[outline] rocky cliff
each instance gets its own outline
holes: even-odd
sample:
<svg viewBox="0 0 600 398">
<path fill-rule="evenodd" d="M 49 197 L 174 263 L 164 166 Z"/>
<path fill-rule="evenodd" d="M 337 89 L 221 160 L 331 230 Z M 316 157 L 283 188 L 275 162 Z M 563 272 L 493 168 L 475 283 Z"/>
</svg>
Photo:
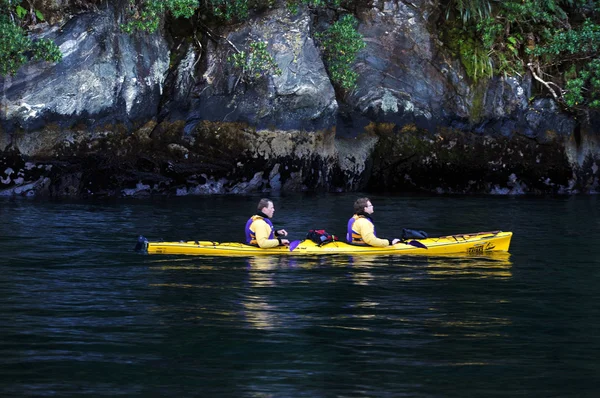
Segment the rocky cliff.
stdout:
<svg viewBox="0 0 600 398">
<path fill-rule="evenodd" d="M 56 65 L 42 62 L 26 65 L 15 76 L 1 77 L 0 148 L 0 195 L 111 196 L 167 194 L 171 195 L 326 190 L 415 191 L 500 194 L 597 192 L 598 188 L 599 120 L 593 113 L 578 119 L 561 111 L 551 99 L 539 94 L 528 76 L 491 79 L 475 84 L 468 80 L 459 62 L 440 42 L 434 21 L 438 12 L 429 1 L 368 1 L 354 11 L 367 47 L 361 51 L 355 69 L 359 74 L 357 88 L 349 93 L 333 88 L 314 35 L 337 19 L 339 11 L 302 9 L 293 14 L 283 5 L 254 14 L 245 23 L 207 28 L 200 35 L 187 21 L 168 21 L 156 34 L 124 34 L 119 27 L 127 1 L 100 2 L 94 7 L 80 8 L 77 1 L 43 2 L 56 17 L 53 25 L 39 25 L 32 35 L 51 38 L 60 46 L 64 59 Z M 249 38 L 264 41 L 282 73 L 269 75 L 251 83 L 243 82 L 228 60 L 234 48 L 244 48 Z"/>
</svg>

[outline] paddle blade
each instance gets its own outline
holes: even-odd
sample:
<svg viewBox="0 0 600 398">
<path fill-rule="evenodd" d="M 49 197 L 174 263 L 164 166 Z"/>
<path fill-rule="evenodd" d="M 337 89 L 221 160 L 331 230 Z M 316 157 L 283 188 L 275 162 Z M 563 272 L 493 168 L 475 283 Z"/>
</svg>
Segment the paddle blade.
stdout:
<svg viewBox="0 0 600 398">
<path fill-rule="evenodd" d="M 290 242 L 289 246 L 289 250 L 292 251 L 303 241 L 301 240 L 296 240 L 291 242 Z"/>
<path fill-rule="evenodd" d="M 409 240 L 408 244 L 418 248 L 421 248 L 428 249 L 428 247 L 422 243 L 418 241 L 414 240 L 410 241 Z"/>
</svg>

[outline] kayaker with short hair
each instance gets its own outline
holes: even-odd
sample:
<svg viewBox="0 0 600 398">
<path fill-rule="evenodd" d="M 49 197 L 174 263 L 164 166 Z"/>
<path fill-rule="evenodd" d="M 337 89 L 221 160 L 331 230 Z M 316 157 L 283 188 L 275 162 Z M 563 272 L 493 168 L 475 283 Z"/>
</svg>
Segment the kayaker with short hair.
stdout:
<svg viewBox="0 0 600 398">
<path fill-rule="evenodd" d="M 349 219 L 347 227 L 347 233 L 346 238 L 349 243 L 360 245 L 365 245 L 381 247 L 397 244 L 401 240 L 396 238 L 392 240 L 383 238 L 379 238 L 376 236 L 375 227 L 371 215 L 374 211 L 373 206 L 369 198 L 364 197 L 356 200 L 354 204 L 354 213 L 353 217 Z"/>
<path fill-rule="evenodd" d="M 264 198 L 258 202 L 257 213 L 248 220 L 245 228 L 246 240 L 246 244 L 258 246 L 261 248 L 271 248 L 276 246 L 289 244 L 289 241 L 280 237 L 289 235 L 285 229 L 276 230 L 270 220 L 273 216 L 275 209 L 272 201 L 268 199 Z"/>
</svg>

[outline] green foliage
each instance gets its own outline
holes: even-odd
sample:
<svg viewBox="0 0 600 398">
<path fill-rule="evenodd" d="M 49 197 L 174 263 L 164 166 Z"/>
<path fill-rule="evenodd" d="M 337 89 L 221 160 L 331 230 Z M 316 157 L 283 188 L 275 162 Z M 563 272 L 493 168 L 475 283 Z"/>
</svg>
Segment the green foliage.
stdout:
<svg viewBox="0 0 600 398">
<path fill-rule="evenodd" d="M 483 77 L 490 78 L 493 74 L 493 66 L 492 61 L 487 51 L 481 44 L 470 38 L 466 38 L 458 40 L 461 61 L 465 67 L 468 75 L 475 81 Z"/>
<path fill-rule="evenodd" d="M 484 47 L 489 49 L 493 47 L 493 46 L 500 36 L 502 36 L 504 32 L 504 26 L 498 21 L 490 17 L 481 19 L 476 26 L 476 30 L 481 33 L 481 40 Z M 471 27 L 463 27 L 464 30 L 466 30 L 465 34 L 469 34 L 468 29 Z"/>
<path fill-rule="evenodd" d="M 463 66 L 468 76 L 475 82 L 482 78 L 488 78 L 492 76 L 494 71 L 492 60 L 489 55 L 485 45 L 482 41 L 477 38 L 470 35 L 468 31 L 463 28 L 455 27 L 445 32 L 445 38 L 447 39 L 449 48 L 459 57 Z"/>
<path fill-rule="evenodd" d="M 475 19 L 481 20 L 489 17 L 492 9 L 491 2 L 488 0 L 453 0 L 449 2 L 446 14 L 446 18 L 449 18 L 453 11 L 456 11 L 459 15 L 463 23 L 468 23 L 470 20 Z"/>
<path fill-rule="evenodd" d="M 126 24 L 121 24 L 121 28 L 124 32 L 129 33 L 136 31 L 143 31 L 151 33 L 157 30 L 165 11 L 165 2 L 160 0 L 144 0 L 138 4 L 135 0 L 130 0 L 130 19 Z"/>
<path fill-rule="evenodd" d="M 27 10 L 21 6 L 19 4 L 15 9 L 17 15 L 19 19 L 23 19 L 27 14 Z"/>
<path fill-rule="evenodd" d="M 174 17 L 179 18 L 181 17 L 186 18 L 191 18 L 196 12 L 199 6 L 198 0 L 165 0 L 164 3 L 167 9 L 172 13 Z"/>
<path fill-rule="evenodd" d="M 20 6 L 20 0 L 0 0 L 0 75 L 3 76 L 16 73 L 19 68 L 31 60 L 43 60 L 51 62 L 59 62 L 62 58 L 59 48 L 50 39 L 31 40 L 21 25 L 24 19 L 30 16 L 26 9 Z M 33 21 L 34 16 L 38 20 L 44 20 L 43 16 L 38 10 L 34 10 Z"/>
<path fill-rule="evenodd" d="M 31 40 L 26 36 L 24 31 L 19 27 L 13 24 L 5 17 L 0 17 L 0 75 L 15 74 L 20 67 L 27 62 L 27 58 L 25 55 L 26 50 L 31 47 Z"/>
<path fill-rule="evenodd" d="M 130 33 L 134 31 L 142 31 L 152 33 L 159 27 L 161 21 L 167 12 L 176 18 L 190 18 L 195 15 L 199 7 L 199 0 L 130 0 L 129 5 L 129 21 L 121 25 L 121 29 L 125 32 Z"/>
<path fill-rule="evenodd" d="M 262 41 L 251 41 L 248 47 L 248 51 L 241 51 L 236 53 L 229 57 L 229 61 L 233 63 L 234 67 L 239 70 L 241 79 L 248 83 L 253 83 L 266 75 L 270 70 L 274 75 L 279 75 L 282 73 L 272 57 L 267 50 L 267 43 Z"/>
<path fill-rule="evenodd" d="M 155 31 L 158 27 L 165 14 L 169 13 L 176 18 L 191 18 L 199 11 L 200 5 L 198 0 L 130 0 L 129 5 L 129 19 L 126 23 L 121 25 L 121 29 L 125 32 L 130 33 L 134 31 L 143 31 L 151 33 Z M 203 9 L 208 10 L 208 14 L 214 17 L 229 21 L 236 19 L 242 20 L 248 17 L 248 0 L 203 0 Z"/>
<path fill-rule="evenodd" d="M 575 78 L 577 79 L 569 80 L 566 84 L 566 93 L 564 94 L 564 98 L 568 106 L 574 107 L 584 102 L 584 98 L 583 93 L 585 83 L 584 79 L 580 78 Z"/>
<path fill-rule="evenodd" d="M 228 21 L 235 19 L 239 19 L 242 20 L 248 18 L 248 0 L 208 0 L 213 14 L 217 17 L 223 18 Z"/>
<path fill-rule="evenodd" d="M 62 54 L 60 50 L 52 40 L 43 38 L 33 42 L 31 48 L 33 58 L 37 60 L 44 60 L 50 62 L 59 62 L 62 58 Z"/>
<path fill-rule="evenodd" d="M 540 24 L 551 23 L 556 19 L 564 18 L 565 12 L 560 8 L 555 0 L 530 0 L 516 1 L 512 0 L 501 4 L 501 15 L 509 24 L 524 23 L 529 25 L 534 24 Z"/>
<path fill-rule="evenodd" d="M 325 63 L 328 69 L 332 82 L 343 89 L 350 90 L 356 87 L 356 81 L 359 75 L 351 69 L 354 62 L 359 51 L 363 49 L 366 45 L 361 34 L 356 30 L 357 20 L 351 15 L 346 15 L 330 26 L 325 32 L 316 35 L 319 40 L 324 56 Z"/>
<path fill-rule="evenodd" d="M 306 5 L 313 8 L 323 8 L 329 6 L 336 8 L 341 5 L 342 0 L 287 0 L 286 4 L 288 9 L 292 13 L 297 13 L 300 5 Z"/>
<path fill-rule="evenodd" d="M 600 59 L 597 58 L 585 64 L 576 76 L 570 79 L 566 82 L 565 91 L 563 98 L 568 106 L 574 108 L 580 106 L 581 104 L 585 104 L 591 108 L 600 108 Z"/>
<path fill-rule="evenodd" d="M 542 45 L 537 46 L 528 52 L 538 56 L 548 55 L 552 57 L 564 53 L 572 54 L 585 53 L 597 53 L 600 48 L 600 25 L 595 24 L 587 18 L 580 27 L 572 29 L 557 31 L 547 35 L 547 42 Z"/>
<path fill-rule="evenodd" d="M 531 64 L 538 80 L 544 80 L 543 90 L 551 87 L 561 103 L 568 108 L 579 108 L 589 106 L 598 106 L 599 91 L 598 82 L 598 60 L 600 56 L 600 1 L 578 0 L 511 0 L 497 1 L 475 0 L 447 0 L 446 26 L 441 32 L 460 30 L 461 35 L 445 33 L 444 39 L 451 49 L 459 53 L 467 74 L 476 81 L 476 76 L 485 76 L 489 72 L 496 74 L 523 74 Z M 483 48 L 492 62 L 484 62 L 485 55 Z"/>
</svg>

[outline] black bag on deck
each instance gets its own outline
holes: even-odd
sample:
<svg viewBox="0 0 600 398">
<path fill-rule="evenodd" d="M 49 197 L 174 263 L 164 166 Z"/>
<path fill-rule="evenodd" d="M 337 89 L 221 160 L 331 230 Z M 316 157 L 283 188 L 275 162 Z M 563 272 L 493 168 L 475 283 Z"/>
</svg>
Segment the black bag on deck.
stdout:
<svg viewBox="0 0 600 398">
<path fill-rule="evenodd" d="M 306 238 L 312 241 L 320 246 L 325 244 L 328 243 L 339 240 L 338 237 L 335 236 L 328 233 L 324 230 L 309 230 L 309 231 L 306 236 Z"/>
<path fill-rule="evenodd" d="M 402 228 L 401 240 L 414 239 L 424 239 L 428 237 L 428 235 L 425 231 Z"/>
</svg>

